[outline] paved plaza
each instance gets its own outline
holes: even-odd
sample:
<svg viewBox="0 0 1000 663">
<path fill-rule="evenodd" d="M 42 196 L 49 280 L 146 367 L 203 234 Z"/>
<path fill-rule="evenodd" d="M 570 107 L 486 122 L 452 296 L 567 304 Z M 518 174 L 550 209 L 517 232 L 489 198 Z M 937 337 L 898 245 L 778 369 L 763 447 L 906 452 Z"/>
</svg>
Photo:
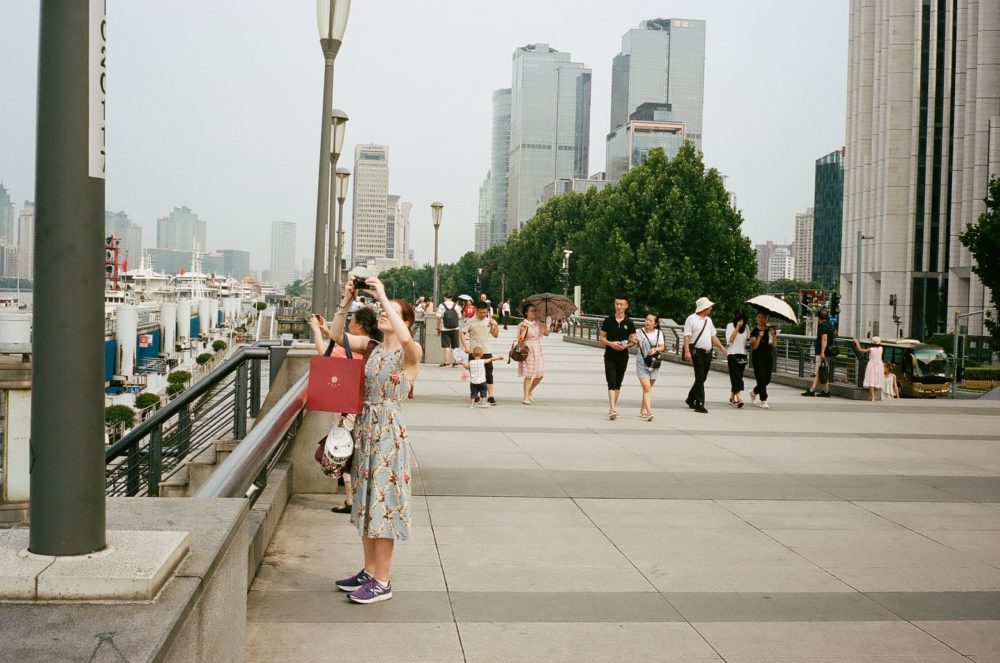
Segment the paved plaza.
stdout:
<svg viewBox="0 0 1000 663">
<path fill-rule="evenodd" d="M 248 661 L 726 661 L 730 663 L 1000 663 L 1000 404 L 996 401 L 898 401 L 883 403 L 800 397 L 797 389 L 771 386 L 771 409 L 729 407 L 727 375 L 712 371 L 707 382 L 709 415 L 692 412 L 682 403 L 692 378 L 689 367 L 665 363 L 653 394 L 655 422 L 638 418 L 640 388 L 630 364 L 617 421 L 608 421 L 601 350 L 551 337 L 544 339 L 546 373 L 533 405 L 522 405 L 515 363 L 496 368 L 498 408 L 469 410 L 460 370 L 424 365 L 416 386 L 417 399 L 404 405 L 416 465 L 413 540 L 396 546 L 392 601 L 366 606 L 350 604 L 332 582 L 357 571 L 361 561 L 357 532 L 344 516 L 329 511 L 343 496 L 301 494 L 293 496 L 250 592 L 247 634 Z M 503 333 L 495 348 L 508 347 L 514 330 Z"/>
</svg>

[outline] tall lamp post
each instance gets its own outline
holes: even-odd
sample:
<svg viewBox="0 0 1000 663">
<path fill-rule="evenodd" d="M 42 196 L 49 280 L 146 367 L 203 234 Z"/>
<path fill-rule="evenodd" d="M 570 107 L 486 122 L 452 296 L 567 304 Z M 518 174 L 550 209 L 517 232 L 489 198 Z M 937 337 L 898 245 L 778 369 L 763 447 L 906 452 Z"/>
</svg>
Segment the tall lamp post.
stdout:
<svg viewBox="0 0 1000 663">
<path fill-rule="evenodd" d="M 563 257 L 562 272 L 564 279 L 564 296 L 568 296 L 569 278 L 569 259 L 573 252 L 571 249 L 563 249 Z"/>
<path fill-rule="evenodd" d="M 481 276 L 483 271 L 481 267 L 477 268 L 476 287 L 476 295 L 478 296 L 481 291 Z"/>
<path fill-rule="evenodd" d="M 344 244 L 343 217 L 344 204 L 346 199 L 351 171 L 345 168 L 336 168 L 335 181 L 336 196 L 338 203 L 338 213 L 336 239 L 336 253 L 330 268 L 333 275 L 328 310 L 331 314 L 335 311 L 340 293 L 343 287 L 340 281 Z"/>
<path fill-rule="evenodd" d="M 874 239 L 874 236 L 869 236 L 863 235 L 861 231 L 857 231 L 856 259 L 855 280 L 855 338 L 861 339 L 861 279 L 862 257 L 862 241 L 867 240 Z"/>
<path fill-rule="evenodd" d="M 439 292 L 438 245 L 439 231 L 444 204 L 439 201 L 431 202 L 432 218 L 435 233 L 434 246 L 433 281 L 433 295 L 434 305 L 437 306 L 439 302 Z"/>
<path fill-rule="evenodd" d="M 314 241 L 312 312 L 322 313 L 327 300 L 326 295 L 327 284 L 325 276 L 326 232 L 330 211 L 330 178 L 331 114 L 334 61 L 342 43 L 349 12 L 351 0 L 317 0 L 317 17 L 321 47 L 325 61 L 318 183 L 316 222 Z"/>
</svg>

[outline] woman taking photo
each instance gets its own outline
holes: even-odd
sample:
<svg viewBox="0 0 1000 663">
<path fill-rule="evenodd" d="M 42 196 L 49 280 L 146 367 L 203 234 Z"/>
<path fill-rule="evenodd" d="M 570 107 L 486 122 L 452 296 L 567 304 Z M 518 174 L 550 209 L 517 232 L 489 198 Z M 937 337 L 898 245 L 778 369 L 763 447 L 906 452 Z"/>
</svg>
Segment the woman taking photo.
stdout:
<svg viewBox="0 0 1000 663">
<path fill-rule="evenodd" d="M 883 361 L 882 360 L 882 350 L 880 336 L 874 336 L 871 341 L 871 345 L 867 348 L 862 348 L 856 338 L 852 340 L 856 350 L 860 354 L 868 354 L 869 356 L 863 379 L 863 387 L 868 388 L 870 395 L 870 400 L 873 404 L 876 400 L 876 391 L 882 390 L 885 378 Z"/>
<path fill-rule="evenodd" d="M 767 315 L 759 311 L 756 316 L 756 327 L 750 332 L 751 358 L 756 384 L 751 393 L 752 403 L 760 398 L 760 408 L 769 409 L 767 387 L 771 380 L 774 357 L 773 350 L 777 343 L 776 330 L 773 326 L 767 326 Z"/>
<path fill-rule="evenodd" d="M 358 527 L 364 554 L 364 566 L 357 574 L 335 582 L 339 589 L 348 592 L 350 601 L 367 604 L 392 598 L 390 575 L 395 539 L 409 539 L 412 515 L 409 453 L 400 400 L 407 388 L 406 383 L 416 377 L 422 353 L 420 345 L 414 341 L 410 332 L 414 319 L 414 311 L 410 303 L 400 300 L 389 300 L 379 279 L 373 277 L 365 280 L 381 308 L 378 326 L 384 340 L 370 355 L 365 367 L 365 393 L 362 411 L 356 417 L 353 465 L 355 485 L 351 522 Z M 342 337 L 346 312 L 355 296 L 353 284 L 349 281 L 333 320 L 331 337 Z M 369 342 L 368 337 L 347 335 L 353 352 L 364 352 Z"/>
<path fill-rule="evenodd" d="M 533 304 L 525 304 L 522 308 L 523 319 L 518 328 L 518 341 L 526 346 L 528 350 L 526 359 L 518 363 L 518 375 L 523 378 L 523 398 L 522 403 L 527 405 L 533 403 L 533 391 L 544 378 L 544 364 L 540 336 L 548 336 L 550 332 L 547 325 L 537 319 L 537 310 Z"/>
<path fill-rule="evenodd" d="M 658 377 L 660 360 L 660 353 L 665 352 L 665 344 L 658 315 L 649 312 L 645 319 L 644 326 L 637 332 L 638 350 L 635 363 L 636 370 L 642 389 L 642 398 L 639 416 L 647 421 L 653 421 L 654 417 L 651 407 L 651 390 Z"/>
<path fill-rule="evenodd" d="M 740 393 L 745 389 L 743 376 L 747 362 L 747 319 L 745 314 L 742 310 L 737 312 L 732 321 L 726 328 L 727 356 L 728 369 L 731 385 L 731 394 L 729 400 L 730 404 L 738 408 L 742 408 L 744 404 Z"/>
</svg>

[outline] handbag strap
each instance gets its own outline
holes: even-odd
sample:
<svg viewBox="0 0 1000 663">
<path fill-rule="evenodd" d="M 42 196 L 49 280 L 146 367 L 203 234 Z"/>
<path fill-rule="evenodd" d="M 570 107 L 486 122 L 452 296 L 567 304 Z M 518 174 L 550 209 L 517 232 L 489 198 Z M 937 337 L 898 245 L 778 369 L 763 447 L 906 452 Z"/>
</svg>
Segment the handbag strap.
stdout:
<svg viewBox="0 0 1000 663">
<path fill-rule="evenodd" d="M 692 347 L 696 346 L 697 343 L 700 339 L 705 330 L 707 326 L 708 318 L 706 317 L 704 321 L 703 326 L 697 337 L 695 339 L 693 343 L 692 342 Z"/>
</svg>

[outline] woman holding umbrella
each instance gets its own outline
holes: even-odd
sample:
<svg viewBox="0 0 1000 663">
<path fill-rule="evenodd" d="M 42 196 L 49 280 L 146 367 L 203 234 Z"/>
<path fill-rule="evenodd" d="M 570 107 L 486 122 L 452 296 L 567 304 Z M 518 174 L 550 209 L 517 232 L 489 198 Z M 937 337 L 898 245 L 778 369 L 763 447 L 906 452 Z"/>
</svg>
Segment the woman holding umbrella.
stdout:
<svg viewBox="0 0 1000 663">
<path fill-rule="evenodd" d="M 763 311 L 759 311 L 756 315 L 756 326 L 750 333 L 751 357 L 756 384 L 751 393 L 751 401 L 755 402 L 759 397 L 761 409 L 769 409 L 767 387 L 771 380 L 774 357 L 773 353 L 777 343 L 777 333 L 775 327 L 767 325 L 767 314 Z"/>
<path fill-rule="evenodd" d="M 518 375 L 523 378 L 523 398 L 522 403 L 529 405 L 533 403 L 533 391 L 544 378 L 544 363 L 540 338 L 550 334 L 548 326 L 537 319 L 537 309 L 534 303 L 526 302 L 522 307 L 523 319 L 518 328 L 518 342 L 524 344 L 528 350 L 527 359 L 518 363 Z"/>
</svg>

